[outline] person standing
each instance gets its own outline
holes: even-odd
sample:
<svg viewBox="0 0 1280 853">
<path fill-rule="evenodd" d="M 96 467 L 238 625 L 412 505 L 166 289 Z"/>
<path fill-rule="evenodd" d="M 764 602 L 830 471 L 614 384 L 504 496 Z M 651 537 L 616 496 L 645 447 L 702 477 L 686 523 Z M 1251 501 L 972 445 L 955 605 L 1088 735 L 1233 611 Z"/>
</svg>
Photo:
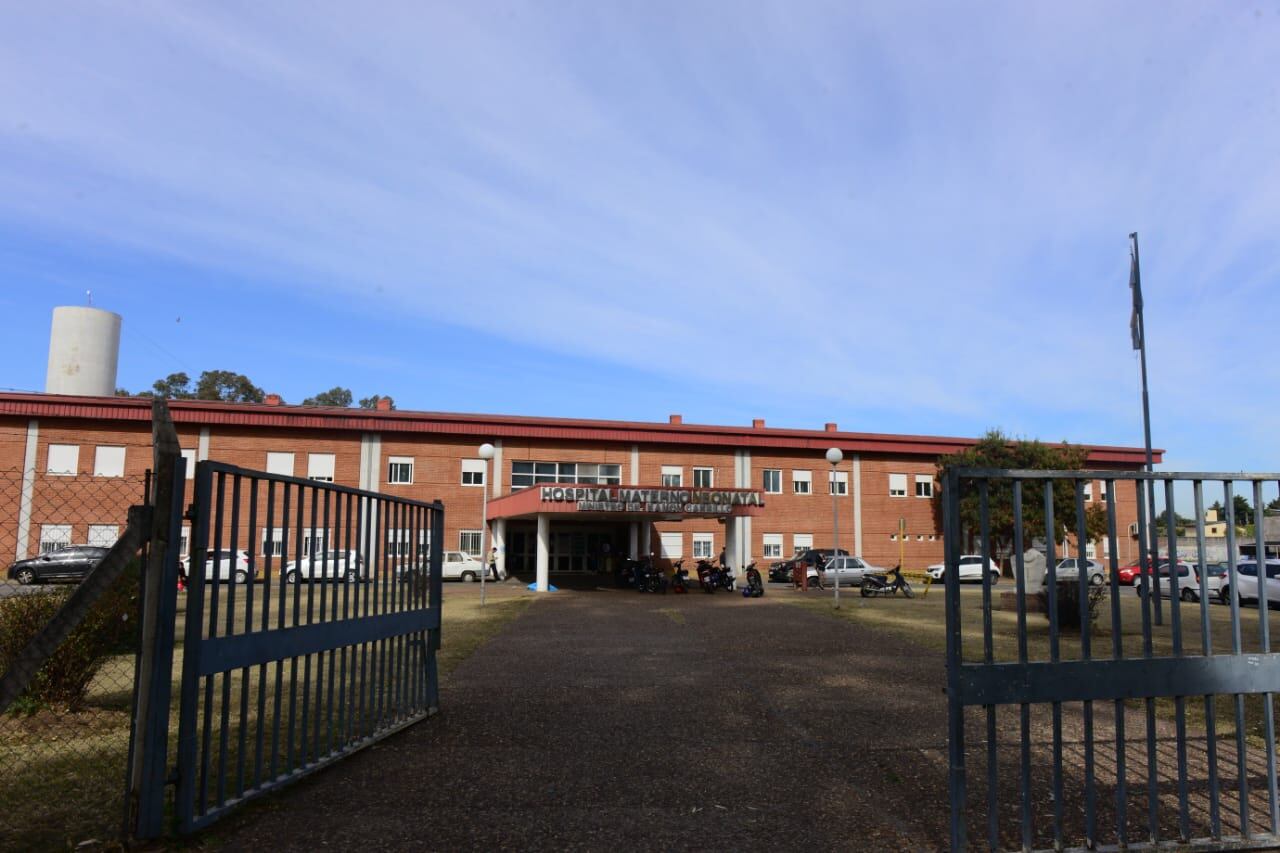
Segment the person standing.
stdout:
<svg viewBox="0 0 1280 853">
<path fill-rule="evenodd" d="M 488 560 L 488 565 L 489 571 L 494 581 L 498 581 L 499 579 L 497 565 L 497 556 L 498 552 L 496 546 L 491 549 Z"/>
</svg>

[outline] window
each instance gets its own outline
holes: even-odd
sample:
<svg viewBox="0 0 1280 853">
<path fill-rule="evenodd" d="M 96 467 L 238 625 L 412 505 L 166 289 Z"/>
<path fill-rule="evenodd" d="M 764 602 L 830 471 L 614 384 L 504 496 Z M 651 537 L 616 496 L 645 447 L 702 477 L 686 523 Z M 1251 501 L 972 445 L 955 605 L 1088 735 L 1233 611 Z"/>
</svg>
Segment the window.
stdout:
<svg viewBox="0 0 1280 853">
<path fill-rule="evenodd" d="M 829 494 L 844 496 L 848 494 L 848 486 L 849 476 L 848 472 L 842 471 L 830 471 L 829 474 Z"/>
<path fill-rule="evenodd" d="M 797 534 L 793 534 L 793 553 L 797 553 L 801 551 L 809 549 L 813 547 L 813 538 L 812 534 Z"/>
<path fill-rule="evenodd" d="M 714 471 L 712 468 L 696 467 L 693 470 L 693 484 L 694 488 L 698 488 L 709 489 L 714 488 Z"/>
<path fill-rule="evenodd" d="M 681 559 L 683 556 L 683 534 L 679 532 L 664 532 L 660 534 L 660 556 L 669 559 Z"/>
<path fill-rule="evenodd" d="M 88 530 L 87 545 L 111 548 L 118 539 L 118 525 L 110 524 L 90 524 Z"/>
<path fill-rule="evenodd" d="M 461 484 L 465 486 L 483 486 L 486 466 L 485 460 L 477 459 L 463 459 L 461 462 Z"/>
<path fill-rule="evenodd" d="M 309 453 L 308 458 L 308 479 L 325 482 L 333 482 L 335 474 L 335 455 L 326 453 Z"/>
<path fill-rule="evenodd" d="M 388 541 L 387 546 L 388 553 L 397 557 L 404 557 L 411 556 L 411 549 L 413 537 L 410 529 L 401 528 L 387 530 Z M 429 530 L 420 529 L 417 536 L 418 540 L 419 554 L 426 555 L 429 542 Z M 477 554 L 480 546 L 477 538 L 476 547 Z M 478 536 L 478 531 L 468 531 L 474 533 Z"/>
<path fill-rule="evenodd" d="M 776 533 L 765 533 L 763 536 L 763 543 L 762 558 L 767 559 L 781 559 L 783 555 L 782 553 L 783 543 L 783 535 Z"/>
<path fill-rule="evenodd" d="M 889 476 L 889 497 L 905 497 L 907 486 L 907 474 L 897 474 L 891 473 Z"/>
<path fill-rule="evenodd" d="M 78 445 L 50 444 L 48 450 L 47 473 L 57 475 L 76 475 L 78 468 Z"/>
<path fill-rule="evenodd" d="M 329 533 L 327 530 L 311 530 L 309 529 L 302 532 L 302 545 L 301 554 L 304 556 L 310 556 L 321 551 L 328 550 L 330 546 Z"/>
<path fill-rule="evenodd" d="M 512 462 L 511 487 L 513 491 L 544 483 L 575 483 L 609 485 L 619 485 L 621 478 L 621 465 L 616 463 L 564 463 L 521 461 Z"/>
<path fill-rule="evenodd" d="M 410 457 L 404 457 L 390 456 L 388 462 L 387 484 L 412 484 L 414 480 L 414 459 Z"/>
<path fill-rule="evenodd" d="M 283 528 L 262 528 L 262 547 L 261 552 L 263 556 L 283 556 L 288 537 L 287 533 Z"/>
<path fill-rule="evenodd" d="M 100 446 L 95 448 L 94 477 L 124 477 L 125 447 Z"/>
<path fill-rule="evenodd" d="M 478 530 L 464 530 L 459 532 L 459 550 L 473 557 L 480 557 L 482 544 L 481 541 L 482 535 L 482 531 Z"/>
<path fill-rule="evenodd" d="M 267 473 L 276 475 L 292 477 L 294 473 L 295 454 L 291 452 L 267 452 Z"/>
<path fill-rule="evenodd" d="M 692 556 L 696 559 L 700 558 L 711 559 L 713 555 L 714 541 L 713 534 L 705 533 L 694 533 L 692 536 L 693 548 Z"/>
<path fill-rule="evenodd" d="M 1088 559 L 1096 559 L 1097 555 L 1095 543 L 1090 542 L 1086 544 L 1085 557 Z"/>
<path fill-rule="evenodd" d="M 661 485 L 665 487 L 682 487 L 683 468 L 677 466 L 662 466 L 661 471 Z"/>
<path fill-rule="evenodd" d="M 189 525 L 181 528 L 179 547 L 180 554 L 185 555 L 189 555 L 190 529 Z"/>
<path fill-rule="evenodd" d="M 182 450 L 181 454 L 186 463 L 185 472 L 185 479 L 194 479 L 196 461 L 196 450 Z"/>
<path fill-rule="evenodd" d="M 766 493 L 775 494 L 780 494 L 782 491 L 782 471 L 779 469 L 763 469 L 763 489 Z"/>
<path fill-rule="evenodd" d="M 793 470 L 792 474 L 793 480 L 793 492 L 796 494 L 810 494 L 812 490 L 811 487 L 811 471 L 807 470 Z"/>
<path fill-rule="evenodd" d="M 915 496 L 919 498 L 933 498 L 934 479 L 932 475 L 915 475 Z"/>
<path fill-rule="evenodd" d="M 42 554 L 58 550 L 70 546 L 72 531 L 71 524 L 43 524 L 40 529 L 39 549 Z"/>
<path fill-rule="evenodd" d="M 1091 481 L 1083 484 L 1083 494 L 1084 500 L 1088 502 L 1093 500 L 1093 483 Z"/>
<path fill-rule="evenodd" d="M 1104 502 L 1109 501 L 1109 496 L 1107 487 L 1107 483 L 1104 479 L 1104 481 L 1100 481 L 1100 499 Z"/>
</svg>

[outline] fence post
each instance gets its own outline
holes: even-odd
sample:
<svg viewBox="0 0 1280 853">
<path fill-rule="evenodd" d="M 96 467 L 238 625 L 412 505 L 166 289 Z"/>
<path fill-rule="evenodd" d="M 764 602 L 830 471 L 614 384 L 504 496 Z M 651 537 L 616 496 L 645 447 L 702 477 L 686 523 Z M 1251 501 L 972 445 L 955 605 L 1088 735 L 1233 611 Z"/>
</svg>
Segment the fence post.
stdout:
<svg viewBox="0 0 1280 853">
<path fill-rule="evenodd" d="M 134 696 L 133 743 L 129 796 L 134 812 L 133 834 L 141 839 L 158 837 L 163 831 L 164 805 L 176 609 L 178 545 L 180 540 L 185 480 L 185 463 L 165 400 L 153 399 L 153 443 L 152 514 L 147 562 L 142 577 L 142 618 L 138 669 L 139 677 Z"/>
</svg>

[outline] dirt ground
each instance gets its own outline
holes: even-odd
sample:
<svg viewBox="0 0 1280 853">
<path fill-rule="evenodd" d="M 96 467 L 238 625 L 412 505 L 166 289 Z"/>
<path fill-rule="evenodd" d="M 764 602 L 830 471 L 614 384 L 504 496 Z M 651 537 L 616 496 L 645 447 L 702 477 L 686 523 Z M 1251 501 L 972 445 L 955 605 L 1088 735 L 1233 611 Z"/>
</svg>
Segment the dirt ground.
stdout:
<svg viewBox="0 0 1280 853">
<path fill-rule="evenodd" d="M 621 590 L 576 590 L 544 596 L 461 663 L 443 684 L 440 714 L 235 816 L 195 841 L 197 846 L 221 849 L 675 849 L 933 850 L 946 848 L 949 838 L 944 660 L 938 649 L 857 620 L 838 619 L 788 600 L 805 594 L 774 589 L 761 601 L 727 595 L 649 596 Z M 1017 708 L 998 713 L 997 809 L 1003 847 L 1019 847 Z M 1033 712 L 1034 846 L 1052 845 L 1051 728 L 1048 708 Z M 1067 759 L 1063 819 L 1069 846 L 1082 843 L 1081 711 L 1064 707 L 1063 749 Z M 1144 712 L 1128 711 L 1129 840 L 1144 840 L 1147 811 Z M 985 713 L 968 714 L 969 838 L 979 847 L 985 835 Z M 1158 816 L 1165 839 L 1177 829 L 1172 725 L 1161 721 L 1156 729 L 1160 770 Z M 1114 839 L 1114 751 L 1101 744 L 1097 753 L 1102 840 Z M 1233 774 L 1233 740 L 1223 739 L 1218 764 L 1224 779 Z M 1096 708 L 1098 737 L 1110 734 L 1111 708 Z M 873 607 L 913 607 L 895 598 L 875 601 Z M 1193 742 L 1190 764 L 1193 775 L 1204 765 Z M 1266 820 L 1266 803 L 1255 800 L 1254 820 Z M 1204 822 L 1203 794 L 1195 824 Z"/>
</svg>

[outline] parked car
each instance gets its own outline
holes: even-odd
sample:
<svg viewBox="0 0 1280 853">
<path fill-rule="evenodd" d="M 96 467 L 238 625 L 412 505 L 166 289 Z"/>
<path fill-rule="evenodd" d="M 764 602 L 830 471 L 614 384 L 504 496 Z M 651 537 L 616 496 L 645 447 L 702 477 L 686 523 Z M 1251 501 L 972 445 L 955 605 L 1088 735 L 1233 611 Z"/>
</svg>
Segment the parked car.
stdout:
<svg viewBox="0 0 1280 853">
<path fill-rule="evenodd" d="M 861 586 L 865 575 L 885 573 L 886 569 L 868 564 L 862 558 L 855 556 L 836 556 L 829 559 L 824 566 L 826 582 L 831 583 L 837 583 L 841 586 Z M 813 569 L 815 577 L 817 569 Z"/>
<path fill-rule="evenodd" d="M 241 550 L 234 552 L 228 549 L 207 552 L 203 572 L 205 581 L 227 581 L 232 580 L 236 583 L 247 583 L 253 575 L 253 568 L 250 563 L 247 551 Z"/>
<path fill-rule="evenodd" d="M 1178 597 L 1184 601 L 1199 601 L 1199 578 L 1192 565 L 1184 562 L 1179 561 L 1176 565 L 1178 588 Z M 1173 573 L 1169 563 L 1162 563 L 1158 568 L 1156 577 L 1162 596 L 1173 598 Z M 1137 589 L 1139 595 L 1143 595 L 1143 586 L 1139 583 Z"/>
<path fill-rule="evenodd" d="M 998 583 L 1001 573 L 999 566 L 994 560 L 987 561 L 980 555 L 962 555 L 959 562 L 959 581 L 981 581 L 984 569 L 984 562 L 992 584 Z M 944 581 L 946 566 L 944 562 L 926 567 L 926 572 L 935 581 Z"/>
<path fill-rule="evenodd" d="M 1086 571 L 1089 585 L 1096 586 L 1102 585 L 1105 580 L 1105 571 L 1103 566 L 1099 561 L 1075 558 L 1063 558 L 1055 567 L 1055 574 L 1057 581 L 1078 582 L 1080 575 L 1079 563 L 1083 561 L 1087 566 Z"/>
<path fill-rule="evenodd" d="M 1145 571 L 1149 571 L 1150 560 L 1143 560 L 1140 567 L 1139 561 L 1135 561 L 1125 566 L 1120 567 L 1116 572 L 1119 583 L 1125 585 L 1133 585 L 1141 573 Z M 1163 562 L 1167 559 L 1162 557 L 1158 561 Z"/>
<path fill-rule="evenodd" d="M 1236 566 L 1237 592 L 1241 602 L 1252 601 L 1256 602 L 1259 598 L 1258 583 L 1258 564 L 1256 559 L 1239 560 Z M 1268 558 L 1265 563 L 1266 583 L 1265 590 L 1269 604 L 1280 604 L 1280 559 Z M 1219 595 L 1223 601 L 1229 601 L 1232 593 L 1229 583 L 1224 579 Z"/>
<path fill-rule="evenodd" d="M 461 551 L 445 551 L 443 558 L 443 564 L 442 579 L 455 579 L 470 582 L 478 581 L 486 568 L 479 559 Z"/>
<path fill-rule="evenodd" d="M 286 583 L 296 583 L 300 580 L 309 579 L 339 579 L 349 582 L 356 582 L 368 577 L 364 562 L 359 553 L 353 550 L 343 552 L 331 550 L 303 557 L 297 560 L 289 562 L 284 568 L 283 574 Z"/>
<path fill-rule="evenodd" d="M 8 570 L 8 577 L 21 583 L 27 585 L 54 580 L 80 581 L 110 550 L 104 547 L 81 545 L 68 545 L 68 546 L 13 563 Z"/>
<path fill-rule="evenodd" d="M 798 564 L 803 564 L 807 566 L 806 574 L 808 578 L 813 579 L 817 578 L 817 566 L 822 565 L 833 556 L 837 554 L 835 550 L 828 548 L 815 549 L 810 547 L 796 552 L 791 558 L 771 564 L 768 577 L 771 581 L 788 583 L 792 581 L 794 568 Z M 848 550 L 838 549 L 838 556 L 849 556 Z"/>
</svg>

